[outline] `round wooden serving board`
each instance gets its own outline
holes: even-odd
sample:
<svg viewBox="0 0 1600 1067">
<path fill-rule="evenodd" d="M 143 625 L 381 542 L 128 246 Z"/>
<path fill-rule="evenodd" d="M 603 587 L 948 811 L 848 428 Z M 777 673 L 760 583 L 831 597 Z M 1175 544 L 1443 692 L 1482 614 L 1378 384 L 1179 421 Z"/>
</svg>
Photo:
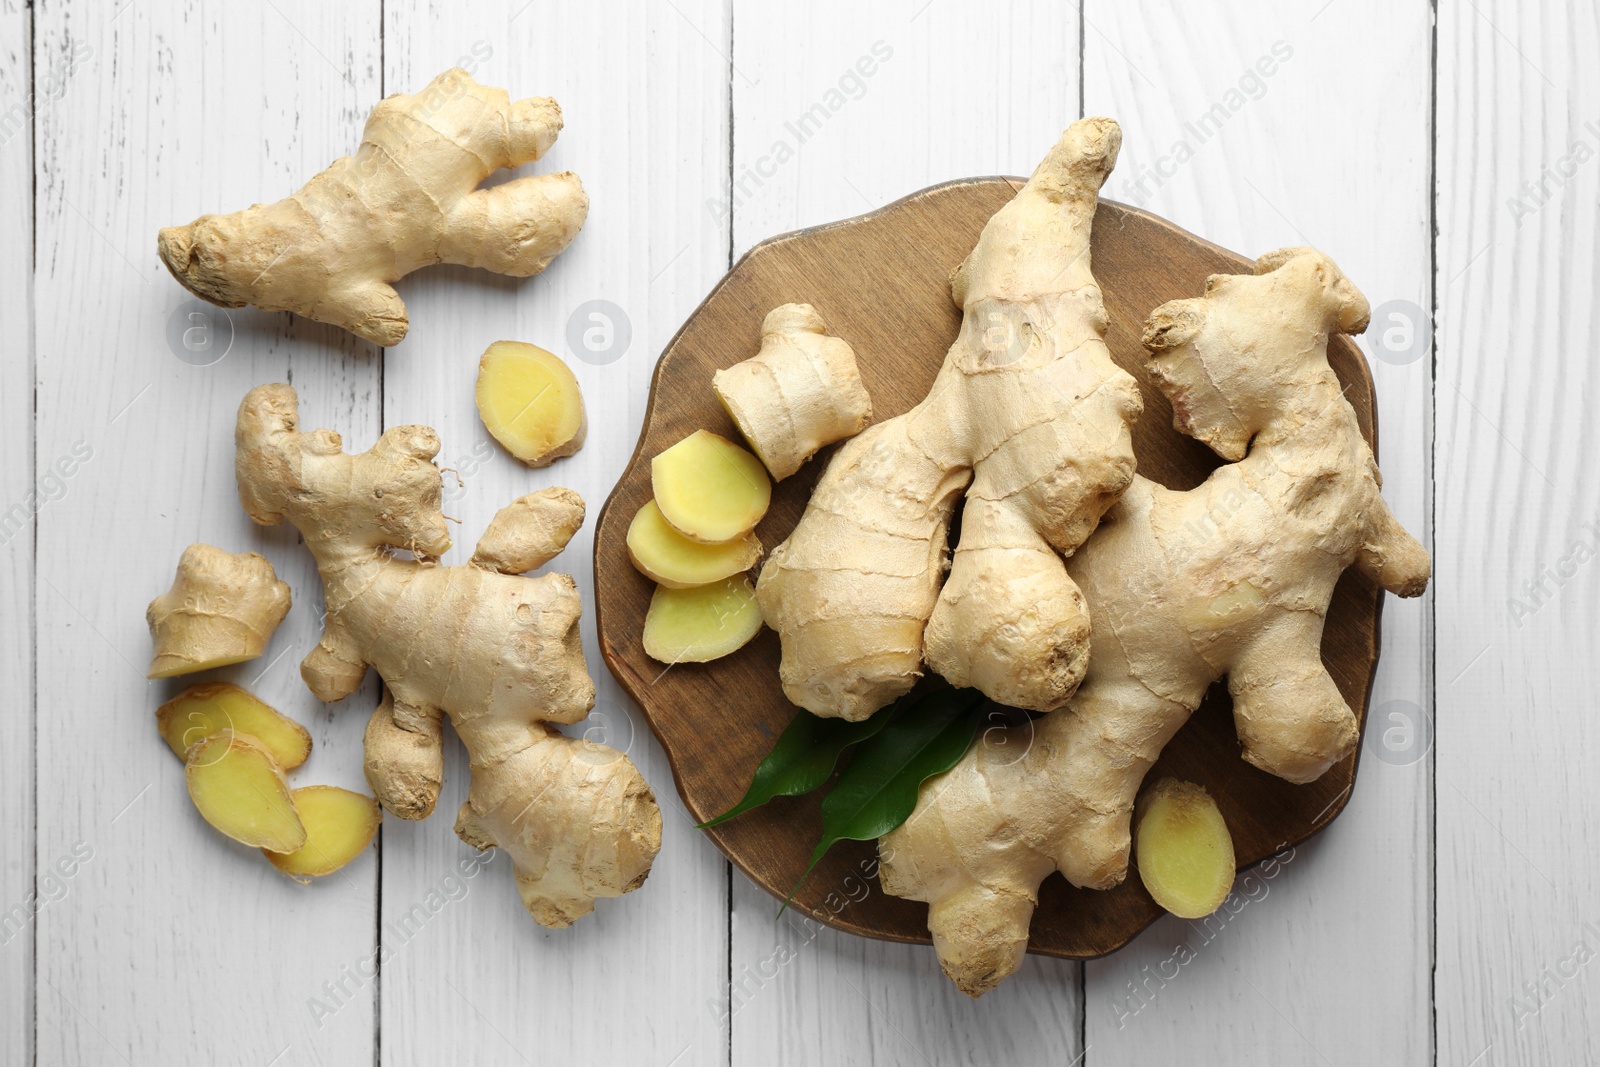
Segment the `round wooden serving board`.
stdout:
<svg viewBox="0 0 1600 1067">
<path fill-rule="evenodd" d="M 747 253 L 688 319 L 659 360 L 637 450 L 600 515 L 595 541 L 596 608 L 601 651 L 611 671 L 640 706 L 671 761 L 684 805 L 697 822 L 716 815 L 740 799 L 757 765 L 798 709 L 785 699 L 778 680 L 779 640 L 769 629 L 735 654 L 709 664 L 668 667 L 645 656 L 640 637 L 653 586 L 629 562 L 624 539 L 633 514 L 651 497 L 650 459 L 699 427 L 740 439 L 710 388 L 712 373 L 756 354 L 763 316 L 786 301 L 814 304 L 832 332 L 853 345 L 878 420 L 901 414 L 923 398 L 957 332 L 961 315 L 949 298 L 948 275 L 973 246 L 984 224 L 1023 185 L 1021 179 L 983 178 L 934 186 L 865 216 L 769 239 Z M 1252 262 L 1137 209 L 1102 200 L 1094 222 L 1092 257 L 1111 322 L 1107 342 L 1114 359 L 1141 382 L 1146 409 L 1133 434 L 1139 473 L 1182 490 L 1197 484 L 1220 462 L 1208 449 L 1172 430 L 1170 405 L 1152 385 L 1139 337 L 1145 316 L 1168 299 L 1199 295 L 1208 274 L 1250 272 Z M 1241 869 L 1258 862 L 1326 827 L 1348 802 L 1359 749 L 1314 784 L 1295 787 L 1242 762 L 1225 687 L 1214 686 L 1200 710 L 1173 740 L 1152 772 L 1199 782 L 1216 798 L 1231 828 Z M 888 897 L 875 880 L 875 842 L 838 844 L 812 874 L 791 905 L 822 922 L 861 935 L 906 942 L 928 942 L 925 904 Z M 1111 891 L 1077 890 L 1056 875 L 1045 882 L 1032 925 L 1030 951 L 1059 956 L 1091 958 L 1120 948 L 1161 913 L 1132 871 L 1122 885 Z M 820 834 L 820 793 L 780 799 L 706 832 L 740 870 L 781 901 L 799 878 Z M 1380 589 L 1351 569 L 1338 585 L 1326 622 L 1323 659 L 1363 725 L 1379 644 Z M 771 508 L 756 532 L 769 550 L 789 535 L 832 452 L 831 447 L 774 489 Z M 1376 442 L 1374 390 L 1365 360 L 1356 345 L 1339 336 L 1329 354 L 1369 441 Z"/>
</svg>

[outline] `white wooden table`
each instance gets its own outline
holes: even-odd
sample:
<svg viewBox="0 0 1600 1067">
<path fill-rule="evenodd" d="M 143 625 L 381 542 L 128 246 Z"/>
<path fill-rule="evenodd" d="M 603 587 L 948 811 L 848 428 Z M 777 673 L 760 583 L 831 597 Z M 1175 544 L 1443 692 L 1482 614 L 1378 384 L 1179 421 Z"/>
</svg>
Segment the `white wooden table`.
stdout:
<svg viewBox="0 0 1600 1067">
<path fill-rule="evenodd" d="M 0 730 L 0 1064 L 1124 1064 L 1579 1064 L 1600 1061 L 1600 894 L 1597 890 L 1600 482 L 1593 476 L 1600 111 L 1594 5 L 1500 1 L 1312 0 L 1127 4 L 670 0 L 658 4 L 279 0 L 2 0 L 0 16 L 0 595 L 4 601 Z M 688 826 L 661 752 L 598 660 L 589 611 L 583 636 L 604 711 L 665 803 L 665 844 L 647 886 L 564 932 L 536 928 L 497 865 L 464 880 L 449 816 L 385 824 L 379 849 L 318 886 L 302 889 L 201 823 L 150 717 L 172 686 L 146 682 L 144 608 L 192 540 L 265 553 L 296 592 L 296 604 L 265 658 L 226 672 L 310 726 L 317 748 L 298 779 L 361 787 L 360 738 L 376 688 L 324 707 L 306 692 L 295 667 L 318 633 L 312 561 L 288 528 L 252 528 L 234 496 L 231 435 L 236 404 L 251 385 L 291 379 L 306 417 L 364 449 L 387 423 L 431 423 L 467 486 L 448 503 L 468 547 L 501 503 L 559 481 L 598 507 L 633 448 L 655 355 L 731 261 L 767 235 L 859 213 L 941 179 L 1029 171 L 1063 126 L 1085 112 L 1119 118 L 1127 140 L 1107 191 L 1247 254 L 1308 242 L 1333 254 L 1379 311 L 1365 340 L 1380 396 L 1385 496 L 1436 555 L 1429 597 L 1384 605 L 1384 647 L 1358 789 L 1346 814 L 1270 878 L 1252 875 L 1220 933 L 1166 919 L 1114 956 L 1087 964 L 1037 958 L 979 1003 L 942 979 L 931 951 L 773 922 L 774 907 Z M 157 227 L 285 195 L 355 143 L 370 105 L 459 62 L 516 95 L 554 94 L 567 115 L 564 136 L 540 168 L 578 170 L 593 201 L 584 233 L 544 276 L 526 284 L 447 267 L 402 282 L 413 331 L 392 353 L 307 321 L 245 309 L 217 321 L 227 355 L 210 366 L 167 339 L 187 300 L 153 255 Z M 614 361 L 572 359 L 591 408 L 587 447 L 548 471 L 530 472 L 489 445 L 470 398 L 475 357 L 491 339 L 521 337 L 574 357 L 568 324 L 593 300 L 612 303 L 632 338 Z M 590 596 L 588 530 L 559 561 Z M 442 813 L 460 803 L 465 763 L 453 741 Z"/>
</svg>

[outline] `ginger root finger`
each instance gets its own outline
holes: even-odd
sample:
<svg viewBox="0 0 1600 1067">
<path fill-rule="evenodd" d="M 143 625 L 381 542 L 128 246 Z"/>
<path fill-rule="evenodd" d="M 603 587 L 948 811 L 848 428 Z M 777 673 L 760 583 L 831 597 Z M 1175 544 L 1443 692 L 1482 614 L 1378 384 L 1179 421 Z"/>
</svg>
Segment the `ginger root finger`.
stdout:
<svg viewBox="0 0 1600 1067">
<path fill-rule="evenodd" d="M 1071 125 L 1019 193 L 987 222 L 973 250 L 952 277 L 952 297 L 962 309 L 962 324 L 926 397 L 910 411 L 872 426 L 843 444 L 831 458 L 798 525 L 766 559 L 757 585 L 764 614 L 782 641 L 781 679 L 788 699 L 820 716 L 859 721 L 911 689 L 927 667 L 1001 702 L 1036 711 L 1059 711 L 1081 679 L 1086 663 L 1082 607 L 1060 557 L 1077 549 L 1133 475 L 1131 424 L 1143 407 L 1136 384 L 1109 356 L 1104 301 L 1090 267 L 1090 238 L 1099 189 L 1114 165 L 1122 134 L 1110 119 L 1090 118 Z M 1052 573 L 1047 596 L 1035 599 L 1009 586 L 1019 566 Z M 947 530 L 960 497 L 967 499 L 959 545 L 946 582 Z"/>
<path fill-rule="evenodd" d="M 563 487 L 552 487 L 520 498 L 497 513 L 477 544 L 471 564 L 504 574 L 521 574 L 542 566 L 562 552 L 585 520 L 585 505 L 578 493 Z"/>
<path fill-rule="evenodd" d="M 474 765 L 468 799 L 460 809 L 454 830 L 463 841 L 476 848 L 501 847 L 511 859 L 523 904 L 535 921 L 546 927 L 565 927 L 592 910 L 595 898 L 621 896 L 643 884 L 660 844 L 663 819 L 652 792 L 628 758 L 613 748 L 539 729 L 532 743 L 496 764 L 493 775 Z"/>
<path fill-rule="evenodd" d="M 858 370 L 852 347 L 842 339 L 828 335 L 822 318 L 810 304 L 785 304 L 769 312 L 762 323 L 762 345 L 757 355 L 713 374 L 713 391 L 774 479 L 780 481 L 798 471 L 820 448 L 861 432 L 872 420 L 872 405 Z"/>
<path fill-rule="evenodd" d="M 516 458 L 532 467 L 542 467 L 580 450 L 586 436 L 586 413 L 576 376 L 559 357 L 534 345 L 509 341 L 496 341 L 481 357 L 475 397 L 480 416 L 491 435 Z"/>
<path fill-rule="evenodd" d="M 302 725 L 278 712 L 244 689 L 231 683 L 208 683 L 192 686 L 161 706 L 156 713 L 158 728 L 171 749 L 181 759 L 185 759 L 191 749 L 213 735 L 225 731 L 250 736 L 267 749 L 280 769 L 288 772 L 304 763 L 311 750 L 311 737 Z"/>
<path fill-rule="evenodd" d="M 278 580 L 269 561 L 255 553 L 232 554 L 206 544 L 192 544 L 181 555 L 173 586 L 150 603 L 146 615 L 154 647 L 147 678 L 166 678 L 244 662 L 261 656 L 269 639 L 289 610 L 291 597 L 288 585 Z"/>
<path fill-rule="evenodd" d="M 652 460 L 652 487 L 655 501 L 667 523 L 689 540 L 711 544 L 722 544 L 742 537 L 758 524 L 771 502 L 771 485 L 764 466 L 754 455 L 723 437 L 705 430 L 699 430 L 664 450 Z"/>
<path fill-rule="evenodd" d="M 191 750 L 185 767 L 189 795 L 203 818 L 221 833 L 244 844 L 279 853 L 291 853 L 306 844 L 306 830 L 298 814 L 281 768 L 273 760 L 270 752 L 259 740 L 225 730 L 206 739 Z"/>
<path fill-rule="evenodd" d="M 1142 793 L 1136 808 L 1135 860 L 1142 882 L 1158 905 L 1180 918 L 1195 919 L 1211 914 L 1225 901 L 1232 888 L 1236 872 L 1234 848 L 1227 825 L 1213 798 L 1201 786 L 1165 777 Z"/>
<path fill-rule="evenodd" d="M 706 544 L 690 540 L 668 524 L 652 499 L 642 506 L 630 524 L 626 539 L 630 560 L 641 573 L 668 589 L 688 589 L 717 582 L 750 569 L 759 559 L 762 549 L 760 541 L 751 532 L 723 544 Z"/>
<path fill-rule="evenodd" d="M 225 307 L 255 306 L 268 311 L 283 310 L 342 327 L 375 344 L 391 347 L 406 337 L 407 311 L 391 284 L 420 267 L 448 261 L 524 278 L 538 273 L 574 238 L 586 218 L 588 200 L 576 175 L 565 173 L 518 178 L 487 190 L 477 188 L 492 172 L 538 159 L 555 139 L 562 125 L 560 108 L 548 97 L 511 101 L 506 91 L 477 84 L 462 68 L 442 72 L 421 93 L 391 95 L 372 107 L 357 152 L 336 160 L 289 198 L 225 215 L 204 215 L 188 224 L 160 230 L 157 253 L 177 281 L 198 297 Z"/>
<path fill-rule="evenodd" d="M 708 585 L 685 589 L 657 588 L 648 609 L 642 635 L 643 648 L 652 658 L 665 663 L 701 663 L 721 658 L 744 646 L 760 631 L 762 619 L 753 588 L 745 575 L 739 574 Z"/>
<path fill-rule="evenodd" d="M 290 853 L 280 853 L 262 849 L 265 855 L 275 868 L 299 880 L 323 876 L 341 869 L 368 847 L 381 823 L 381 809 L 373 798 L 338 787 L 319 785 L 295 789 L 290 796 L 305 828 L 306 840 L 300 848 Z"/>
</svg>

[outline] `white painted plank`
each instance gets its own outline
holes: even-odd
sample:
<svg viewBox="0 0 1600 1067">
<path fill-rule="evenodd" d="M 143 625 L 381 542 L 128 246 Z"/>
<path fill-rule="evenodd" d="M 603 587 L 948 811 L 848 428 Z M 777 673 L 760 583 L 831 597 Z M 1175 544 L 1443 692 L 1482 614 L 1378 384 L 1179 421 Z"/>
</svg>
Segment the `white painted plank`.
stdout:
<svg viewBox="0 0 1600 1067">
<path fill-rule="evenodd" d="M 386 4 L 385 79 L 389 92 L 414 90 L 465 56 L 477 78 L 521 96 L 554 95 L 564 110 L 565 129 L 552 152 L 523 172 L 577 171 L 592 201 L 588 222 L 571 247 L 541 276 L 522 282 L 452 267 L 420 273 L 400 286 L 412 318 L 409 338 L 385 355 L 385 423 L 426 422 L 442 434 L 442 460 L 462 470 L 465 484 L 446 509 L 463 522 L 447 562 L 464 562 L 495 510 L 524 493 L 559 483 L 579 491 L 589 505 L 586 526 L 550 568 L 573 574 L 586 601 L 582 629 L 587 665 L 598 686 L 597 714 L 581 727 L 629 751 L 663 804 L 665 841 L 648 882 L 632 895 L 598 902 L 596 912 L 565 931 L 544 931 L 524 913 L 503 856 L 469 882 L 470 895 L 442 911 L 409 940 L 386 924 L 381 1049 L 385 1063 L 528 1062 L 722 1064 L 727 1042 L 704 1005 L 719 995 L 727 967 L 727 866 L 681 813 L 666 756 L 600 661 L 593 628 L 592 535 L 597 513 L 636 445 L 655 357 L 726 267 L 727 228 L 706 216 L 704 204 L 727 186 L 727 16 L 714 1 L 658 5 L 529 3 L 523 0 L 442 9 L 424 2 Z M 478 357 L 490 341 L 522 339 L 556 351 L 574 368 L 585 397 L 590 428 L 582 451 L 543 470 L 528 470 L 493 443 L 476 415 L 473 392 Z M 395 921 L 471 851 L 450 830 L 468 783 L 464 756 L 453 741 L 445 789 L 431 820 L 386 824 L 381 915 Z M 613 350 L 593 353 L 571 338 L 575 321 L 581 334 L 594 300 L 612 304 Z"/>
<path fill-rule="evenodd" d="M 1437 754 L 1437 1008 L 1439 1063 L 1502 1065 L 1597 1062 L 1600 1050 L 1600 866 L 1589 843 L 1600 812 L 1593 772 L 1600 750 L 1592 696 L 1600 684 L 1600 569 L 1594 564 L 1600 496 L 1592 466 L 1599 438 L 1590 405 L 1596 389 L 1596 229 L 1600 222 L 1600 82 L 1591 57 L 1599 29 L 1594 5 L 1440 4 L 1438 40 L 1438 175 L 1440 344 L 1438 357 L 1439 727 Z"/>
<path fill-rule="evenodd" d="M 734 247 L 737 253 L 776 233 L 863 213 L 935 182 L 978 174 L 1026 174 L 1079 112 L 1076 12 L 1062 4 L 1016 5 L 975 18 L 969 7 L 918 1 L 887 6 L 836 2 L 800 5 L 736 4 L 734 18 Z M 730 1015 L 734 1064 L 1072 1063 L 1079 1054 L 1079 964 L 1031 957 L 1004 987 L 975 1004 L 943 978 L 931 948 L 873 941 L 806 925 L 797 917 L 773 924 L 777 902 L 735 873 L 731 985 L 722 1009 Z"/>
<path fill-rule="evenodd" d="M 1056 3 L 1014 5 L 974 18 L 969 7 L 921 0 L 875 5 L 829 0 L 804 5 L 734 4 L 734 159 L 730 201 L 707 205 L 711 217 L 732 212 L 735 256 L 766 237 L 863 213 L 939 181 L 984 174 L 1028 174 L 1064 127 L 1079 116 L 1077 18 L 1068 6 Z"/>
<path fill-rule="evenodd" d="M 1428 541 L 1430 476 L 1430 359 L 1425 345 L 1399 353 L 1375 346 L 1395 308 L 1419 319 L 1430 301 L 1429 66 L 1430 12 L 1426 2 L 1310 1 L 1292 4 L 1191 5 L 1157 11 L 1093 2 L 1085 12 L 1086 110 L 1120 120 L 1125 147 L 1105 195 L 1156 212 L 1220 244 L 1252 256 L 1286 245 L 1312 244 L 1333 256 L 1378 311 L 1363 343 L 1378 390 L 1384 496 L 1408 529 Z M 1429 762 L 1424 745 L 1406 746 L 1400 716 L 1419 717 L 1430 706 L 1427 603 L 1388 597 L 1383 605 L 1383 648 L 1355 796 L 1334 826 L 1282 863 L 1244 876 L 1228 922 L 1205 929 L 1168 918 L 1114 956 L 1087 965 L 1086 1022 L 1089 1062 L 1160 1062 L 1206 1049 L 1209 1060 L 1240 1064 L 1303 1062 L 1418 1064 L 1429 1062 L 1430 915 Z M 1389 749 L 1374 748 L 1388 726 Z"/>
<path fill-rule="evenodd" d="M 352 1002 L 318 1026 L 307 1000 L 373 949 L 377 859 L 368 856 L 318 886 L 302 887 L 204 825 L 185 795 L 182 769 L 155 733 L 151 713 L 179 684 L 146 682 L 145 604 L 169 584 L 180 550 L 193 540 L 264 552 L 294 589 L 296 604 L 262 660 L 224 671 L 312 729 L 315 748 L 294 782 L 360 786 L 361 716 L 328 714 L 306 691 L 295 669 L 318 635 L 312 563 L 289 528 L 257 531 L 239 508 L 234 484 L 232 434 L 236 405 L 251 385 L 291 377 L 320 415 L 358 439 L 377 427 L 377 352 L 330 329 L 246 309 L 212 317 L 217 338 L 231 318 L 232 346 L 215 365 L 168 340 L 172 316 L 188 299 L 153 254 L 157 228 L 287 194 L 357 142 L 364 113 L 378 95 L 378 3 L 281 0 L 263 6 L 127 3 L 115 11 L 59 1 L 36 5 L 35 71 L 60 71 L 65 89 L 37 119 L 37 255 L 38 476 L 64 457 L 80 456 L 63 495 L 38 514 L 38 869 L 77 859 L 63 898 L 38 917 L 38 1062 L 43 1063 L 358 1063 L 372 1059 L 374 996 L 346 981 Z"/>
<path fill-rule="evenodd" d="M 16 695 L 0 722 L 0 827 L 4 827 L 4 844 L 0 848 L 0 1062 L 32 1062 L 34 916 L 41 903 L 34 882 L 33 676 L 33 515 L 39 499 L 33 471 L 32 202 L 32 134 L 30 11 L 18 0 L 0 3 L 0 215 L 0 228 L 11 237 L 0 257 L 0 408 L 0 454 L 9 458 L 0 468 L 0 601 L 7 618 L 0 630 L 0 672 Z"/>
</svg>

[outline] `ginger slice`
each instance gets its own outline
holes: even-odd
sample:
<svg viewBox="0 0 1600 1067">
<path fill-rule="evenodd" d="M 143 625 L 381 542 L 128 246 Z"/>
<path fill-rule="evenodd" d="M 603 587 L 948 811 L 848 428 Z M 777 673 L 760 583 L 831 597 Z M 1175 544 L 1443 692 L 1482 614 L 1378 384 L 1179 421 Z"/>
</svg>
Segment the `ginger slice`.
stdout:
<svg viewBox="0 0 1600 1067">
<path fill-rule="evenodd" d="M 626 539 L 630 560 L 641 573 L 668 589 L 687 589 L 713 583 L 750 569 L 759 559 L 762 549 L 760 541 L 750 532 L 724 544 L 705 544 L 691 540 L 678 532 L 663 517 L 657 504 L 652 500 L 641 507 L 630 524 Z"/>
<path fill-rule="evenodd" d="M 269 750 L 257 739 L 229 730 L 211 736 L 191 749 L 185 768 L 189 793 L 201 815 L 217 830 L 240 843 L 281 853 L 292 852 L 306 844 L 306 830 L 296 810 L 281 768 L 275 763 Z"/>
<path fill-rule="evenodd" d="M 325 875 L 337 871 L 359 855 L 371 842 L 381 821 L 381 810 L 375 798 L 334 786 L 318 785 L 295 789 L 290 796 L 305 828 L 306 841 L 298 850 L 283 855 L 264 849 L 267 859 L 280 871 L 302 880 Z"/>
<path fill-rule="evenodd" d="M 740 574 L 709 585 L 681 590 L 658 587 L 651 600 L 643 630 L 643 647 L 650 657 L 666 663 L 707 662 L 727 655 L 748 643 L 761 629 L 763 619 L 748 576 Z"/>
<path fill-rule="evenodd" d="M 311 737 L 300 724 L 276 711 L 246 690 L 232 683 L 218 682 L 192 686 L 160 707 L 156 713 L 159 730 L 173 752 L 181 759 L 185 759 L 189 750 L 213 735 L 228 730 L 253 738 L 266 748 L 280 769 L 288 772 L 304 763 L 311 749 Z"/>
<path fill-rule="evenodd" d="M 690 540 L 715 545 L 735 540 L 753 529 L 764 515 L 771 499 L 771 484 L 764 466 L 754 455 L 725 438 L 700 429 L 657 455 L 652 462 L 652 486 L 655 500 L 665 521 Z"/>
<path fill-rule="evenodd" d="M 579 385 L 570 368 L 558 356 L 534 345 L 510 341 L 496 341 L 481 356 L 476 392 L 478 411 L 489 433 L 516 458 L 532 467 L 541 467 L 578 451 L 586 436 L 586 416 Z"/>
<path fill-rule="evenodd" d="M 1142 882 L 1156 902 L 1170 913 L 1190 920 L 1213 913 L 1228 897 L 1237 871 L 1231 835 L 1216 803 L 1201 786 L 1165 777 L 1140 797 L 1135 836 L 1136 861 Z"/>
</svg>

